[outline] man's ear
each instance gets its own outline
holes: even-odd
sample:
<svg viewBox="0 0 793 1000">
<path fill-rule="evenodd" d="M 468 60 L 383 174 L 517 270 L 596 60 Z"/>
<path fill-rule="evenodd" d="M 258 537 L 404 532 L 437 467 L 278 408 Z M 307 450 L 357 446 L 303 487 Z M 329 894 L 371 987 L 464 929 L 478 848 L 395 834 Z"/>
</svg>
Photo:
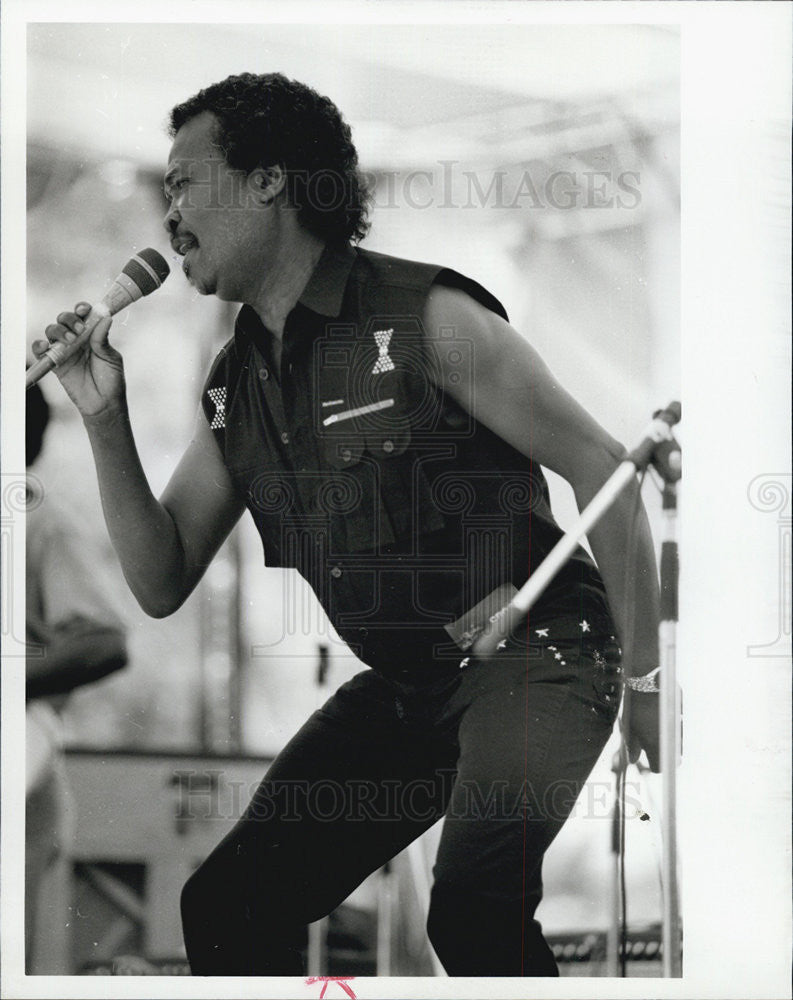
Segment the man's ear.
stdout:
<svg viewBox="0 0 793 1000">
<path fill-rule="evenodd" d="M 284 190 L 286 183 L 286 172 L 280 164 L 274 164 L 270 166 L 253 168 L 248 177 L 248 182 L 250 190 L 261 204 L 269 204 Z"/>
</svg>

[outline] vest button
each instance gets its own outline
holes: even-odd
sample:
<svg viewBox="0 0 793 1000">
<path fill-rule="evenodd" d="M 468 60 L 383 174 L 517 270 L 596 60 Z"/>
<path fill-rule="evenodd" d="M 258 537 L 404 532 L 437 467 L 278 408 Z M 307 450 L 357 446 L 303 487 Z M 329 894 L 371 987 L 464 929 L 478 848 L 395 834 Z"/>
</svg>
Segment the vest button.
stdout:
<svg viewBox="0 0 793 1000">
<path fill-rule="evenodd" d="M 330 572 L 331 576 L 335 579 L 339 579 L 342 575 L 342 571 L 341 567 L 337 566 L 333 566 Z"/>
<path fill-rule="evenodd" d="M 394 451 L 394 443 L 390 439 L 386 439 L 383 443 L 382 447 L 383 451 L 390 454 Z"/>
<path fill-rule="evenodd" d="M 341 457 L 344 462 L 348 462 L 351 460 L 352 456 L 351 450 L 347 448 L 343 448 L 341 452 Z"/>
<path fill-rule="evenodd" d="M 282 441 L 285 445 L 289 444 L 289 437 L 288 433 L 284 431 L 285 432 L 282 432 L 280 436 Z"/>
<path fill-rule="evenodd" d="M 264 367 L 260 369 L 258 374 L 261 381 L 266 381 L 269 377 L 269 373 L 268 368 Z"/>
</svg>

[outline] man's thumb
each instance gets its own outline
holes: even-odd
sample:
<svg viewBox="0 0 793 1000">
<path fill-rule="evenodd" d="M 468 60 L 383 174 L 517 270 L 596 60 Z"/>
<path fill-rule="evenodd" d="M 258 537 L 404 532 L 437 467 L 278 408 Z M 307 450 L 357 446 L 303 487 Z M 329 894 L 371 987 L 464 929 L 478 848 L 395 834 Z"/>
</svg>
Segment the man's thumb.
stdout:
<svg viewBox="0 0 793 1000">
<path fill-rule="evenodd" d="M 91 348 L 99 355 L 105 355 L 112 349 L 108 339 L 108 335 L 113 321 L 111 316 L 102 317 L 91 332 L 90 341 Z"/>
</svg>

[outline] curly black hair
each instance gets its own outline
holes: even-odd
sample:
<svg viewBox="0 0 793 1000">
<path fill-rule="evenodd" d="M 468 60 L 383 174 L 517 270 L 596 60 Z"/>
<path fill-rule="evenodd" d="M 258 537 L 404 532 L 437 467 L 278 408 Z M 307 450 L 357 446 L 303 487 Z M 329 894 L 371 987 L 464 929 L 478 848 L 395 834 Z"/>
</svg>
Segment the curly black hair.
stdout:
<svg viewBox="0 0 793 1000">
<path fill-rule="evenodd" d="M 172 138 L 188 120 L 206 111 L 215 115 L 218 121 L 216 141 L 230 167 L 248 172 L 259 166 L 281 165 L 286 170 L 288 199 L 298 212 L 298 219 L 307 230 L 329 243 L 360 241 L 370 228 L 367 219 L 370 196 L 365 179 L 358 168 L 358 158 L 349 127 L 333 102 L 306 85 L 277 73 L 261 74 L 241 73 L 214 84 L 174 107 L 170 114 L 168 131 Z"/>
</svg>

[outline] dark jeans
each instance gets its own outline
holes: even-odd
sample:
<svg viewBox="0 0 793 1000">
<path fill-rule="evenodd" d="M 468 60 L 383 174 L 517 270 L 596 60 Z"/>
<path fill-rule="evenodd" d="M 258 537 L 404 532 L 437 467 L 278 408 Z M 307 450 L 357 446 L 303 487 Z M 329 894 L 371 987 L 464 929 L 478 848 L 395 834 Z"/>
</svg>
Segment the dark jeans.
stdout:
<svg viewBox="0 0 793 1000">
<path fill-rule="evenodd" d="M 526 642 L 513 639 L 492 660 L 470 662 L 422 684 L 399 683 L 367 669 L 345 684 L 306 723 L 273 763 L 242 819 L 187 882 L 181 900 L 188 959 L 194 975 L 301 975 L 300 947 L 307 924 L 331 912 L 365 879 L 444 815 L 445 820 L 437 856 L 428 925 L 429 936 L 448 974 L 468 976 L 557 975 L 556 964 L 533 916 L 542 896 L 542 857 L 569 814 L 612 729 L 620 697 L 620 668 L 603 655 L 610 637 L 585 634 L 579 624 L 568 620 L 549 624 L 548 634 Z"/>
</svg>

